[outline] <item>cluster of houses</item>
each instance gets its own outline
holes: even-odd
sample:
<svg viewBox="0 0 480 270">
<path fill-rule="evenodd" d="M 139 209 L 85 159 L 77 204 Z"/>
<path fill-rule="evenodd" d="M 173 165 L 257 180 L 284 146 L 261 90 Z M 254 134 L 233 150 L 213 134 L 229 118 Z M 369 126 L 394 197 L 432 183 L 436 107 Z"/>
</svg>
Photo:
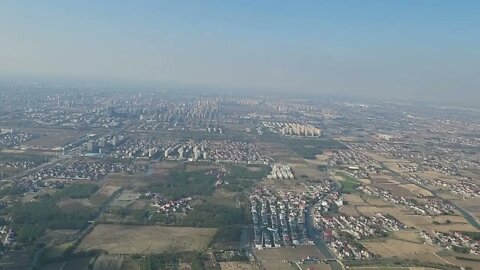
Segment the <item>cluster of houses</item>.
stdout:
<svg viewBox="0 0 480 270">
<path fill-rule="evenodd" d="M 316 224 L 324 233 L 324 238 L 328 243 L 335 239 L 342 238 L 342 235 L 347 234 L 353 238 L 359 240 L 374 237 L 384 237 L 390 232 L 401 230 L 407 228 L 404 224 L 392 217 L 378 213 L 371 217 L 363 216 L 349 216 L 343 215 L 325 216 L 315 217 Z"/>
<path fill-rule="evenodd" d="M 208 154 L 210 160 L 220 162 L 250 163 L 255 164 L 262 164 L 266 163 L 272 159 L 269 158 L 257 148 L 255 144 L 247 142 L 234 141 L 230 140 L 220 140 L 218 141 L 206 141 L 208 150 L 209 148 L 210 150 Z"/>
<path fill-rule="evenodd" d="M 2 129 L 2 131 L 0 134 L 0 146 L 12 147 L 17 146 L 34 138 L 35 138 L 35 135 L 31 133 L 18 131 L 14 131 L 11 129 Z"/>
<path fill-rule="evenodd" d="M 179 144 L 177 143 L 164 147 L 164 158 L 170 160 L 177 160 L 200 161 L 198 160 L 231 163 L 265 164 L 272 160 L 266 157 L 254 144 L 250 143 L 228 140 L 205 140 L 200 142 L 190 141 Z"/>
<path fill-rule="evenodd" d="M 447 215 L 454 214 L 455 212 L 455 207 L 450 203 L 444 200 L 437 197 L 428 196 L 423 196 L 419 195 L 418 197 L 424 199 L 422 200 L 426 202 L 424 206 L 428 211 L 429 209 L 429 213 L 433 215 Z"/>
<path fill-rule="evenodd" d="M 410 172 L 413 173 L 418 171 L 418 165 L 415 163 L 398 163 L 397 162 L 396 167 L 404 171 Z"/>
<path fill-rule="evenodd" d="M 420 205 L 416 200 L 408 199 L 402 196 L 394 196 L 391 192 L 375 187 L 362 185 L 358 187 L 359 190 L 368 195 L 375 196 L 380 198 L 387 202 L 397 205 L 403 205 L 408 209 L 416 214 L 423 215 L 439 215 L 450 214 L 454 211 L 453 206 L 449 203 L 445 201 L 432 198 L 428 198 L 426 204 Z"/>
<path fill-rule="evenodd" d="M 366 156 L 356 152 L 352 150 L 337 150 L 332 152 L 326 161 L 327 167 L 342 167 L 346 171 L 358 178 L 369 178 L 369 174 L 375 174 L 379 173 L 382 169 L 382 165 L 370 158 Z M 347 144 L 348 148 L 354 149 L 353 146 Z"/>
<path fill-rule="evenodd" d="M 25 169 L 32 168 L 40 164 L 37 162 L 31 161 L 27 161 L 23 160 L 25 161 L 6 161 L 0 162 L 0 168 L 6 168 Z"/>
<path fill-rule="evenodd" d="M 23 177 L 23 178 L 35 180 L 57 179 L 78 180 L 99 180 L 104 178 L 108 173 L 116 173 L 133 174 L 138 172 L 144 170 L 144 166 L 139 166 L 134 164 L 117 162 L 108 162 L 97 160 L 93 161 L 81 160 L 77 160 L 66 164 L 62 164 L 58 163 Z"/>
<path fill-rule="evenodd" d="M 13 229 L 12 228 L 8 228 L 6 225 L 2 227 L 0 231 L 0 235 L 2 239 L 2 242 L 4 246 L 10 246 L 14 244 L 15 242 L 15 233 Z"/>
<path fill-rule="evenodd" d="M 361 216 L 358 217 L 334 214 L 330 216 L 332 206 L 342 206 L 342 199 L 340 194 L 336 192 L 332 192 L 323 197 L 315 207 L 313 215 L 314 219 L 314 226 L 322 232 L 322 237 L 331 251 L 340 259 L 359 260 L 368 259 L 375 255 L 369 251 L 355 240 L 359 240 L 372 237 L 381 237 L 385 236 L 390 232 L 401 230 L 406 228 L 406 226 L 394 218 L 390 216 L 379 213 L 371 217 Z"/>
<path fill-rule="evenodd" d="M 371 258 L 375 255 L 369 251 L 364 247 L 356 242 L 348 241 L 338 239 L 334 239 L 327 243 L 328 248 L 341 260 L 345 259 L 350 260 L 362 260 Z"/>
<path fill-rule="evenodd" d="M 443 187 L 448 189 L 452 195 L 460 196 L 466 198 L 476 198 L 480 197 L 480 186 L 470 181 L 458 181 L 454 183 L 448 182 L 448 183 L 444 181 L 437 179 L 436 179 L 432 181 L 434 185 Z"/>
<path fill-rule="evenodd" d="M 457 232 L 450 233 L 435 231 L 428 232 L 423 231 L 419 233 L 426 243 L 431 244 L 437 245 L 446 250 L 450 250 L 457 251 L 461 250 L 473 254 L 480 255 L 480 245 L 478 241 L 473 240 L 470 236 Z"/>
<path fill-rule="evenodd" d="M 333 165 L 348 165 L 367 164 L 373 168 L 381 168 L 381 164 L 380 164 L 372 159 L 364 155 L 359 152 L 351 150 L 338 150 L 336 151 L 335 151 L 329 156 L 327 161 Z M 354 146 L 348 145 L 347 143 L 348 148 L 354 149 Z"/>
<path fill-rule="evenodd" d="M 175 200 L 168 200 L 161 195 L 157 193 L 147 192 L 148 193 L 140 194 L 136 198 L 151 198 L 152 203 L 150 204 L 155 208 L 156 208 L 158 213 L 163 213 L 161 214 L 169 215 L 175 213 L 181 213 L 192 208 L 190 204 L 193 198 L 191 197 L 187 197 Z"/>
<path fill-rule="evenodd" d="M 288 165 L 278 164 L 274 164 L 270 173 L 267 177 L 267 178 L 272 179 L 295 179 L 294 175 L 290 166 Z"/>
<path fill-rule="evenodd" d="M 306 235 L 306 229 L 304 224 L 305 220 L 305 211 L 307 202 L 303 200 L 299 194 L 295 195 L 290 192 L 283 194 L 278 194 L 266 188 L 258 188 L 250 197 L 251 212 L 253 224 L 254 244 L 257 249 L 270 248 L 285 246 L 308 244 L 310 243 Z"/>
<path fill-rule="evenodd" d="M 314 214 L 315 218 L 322 215 L 326 214 L 330 212 L 336 208 L 341 207 L 343 204 L 343 198 L 340 193 L 336 192 L 328 192 L 330 193 L 325 193 L 325 195 L 320 197 L 320 199 L 318 203 L 314 206 Z"/>
<path fill-rule="evenodd" d="M 44 126 L 58 126 L 66 128 L 78 129 L 91 128 L 109 128 L 119 126 L 124 122 L 125 118 L 119 117 L 109 114 L 108 110 L 94 109 L 95 104 L 90 100 L 89 105 L 85 98 L 85 100 L 65 101 L 64 103 L 59 100 L 58 104 L 55 102 L 51 103 L 51 106 L 44 106 L 47 103 L 40 102 L 41 108 L 26 108 L 24 111 L 25 118 L 33 122 L 37 125 Z M 89 108 L 92 110 L 86 110 L 83 112 L 74 111 L 73 113 L 71 109 L 58 108 L 65 104 L 65 107 L 70 107 L 75 103 L 79 104 L 83 102 L 85 106 L 80 106 L 83 108 Z M 52 109 L 53 105 L 57 108 Z"/>
<path fill-rule="evenodd" d="M 420 186 L 425 186 L 429 185 L 430 181 L 427 179 L 419 177 L 417 174 L 408 174 L 408 176 L 404 179 L 407 180 L 407 181 Z"/>
</svg>

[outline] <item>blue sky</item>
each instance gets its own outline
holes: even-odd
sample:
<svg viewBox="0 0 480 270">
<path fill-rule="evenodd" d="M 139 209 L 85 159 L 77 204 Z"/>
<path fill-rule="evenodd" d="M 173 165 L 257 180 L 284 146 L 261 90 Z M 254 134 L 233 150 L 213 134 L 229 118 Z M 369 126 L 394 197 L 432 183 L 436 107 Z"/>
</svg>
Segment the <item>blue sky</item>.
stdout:
<svg viewBox="0 0 480 270">
<path fill-rule="evenodd" d="M 0 4 L 0 74 L 13 74 L 117 80 L 117 79 L 225 87 L 263 89 L 271 91 L 299 91 L 360 96 L 467 102 L 480 97 L 480 1 L 445 1 L 441 0 L 391 1 L 332 1 L 227 1 L 40 1 L 2 0 Z"/>
</svg>

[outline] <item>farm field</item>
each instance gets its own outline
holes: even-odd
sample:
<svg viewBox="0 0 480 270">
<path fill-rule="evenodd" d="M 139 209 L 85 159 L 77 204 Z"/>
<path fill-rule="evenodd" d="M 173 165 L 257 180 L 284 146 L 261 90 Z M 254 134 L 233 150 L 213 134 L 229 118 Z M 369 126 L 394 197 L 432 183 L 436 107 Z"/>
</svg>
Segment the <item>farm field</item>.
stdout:
<svg viewBox="0 0 480 270">
<path fill-rule="evenodd" d="M 409 227 L 413 227 L 417 229 L 426 231 L 431 230 L 435 230 L 444 232 L 455 231 L 477 231 L 477 229 L 467 222 L 463 217 L 459 216 L 442 216 L 431 218 L 426 216 L 416 215 L 410 213 L 405 209 L 397 207 L 391 206 L 384 206 L 380 207 L 374 206 L 357 206 L 356 209 L 361 214 L 369 216 L 373 216 L 374 214 L 379 212 L 385 214 L 389 214 L 393 216 Z M 445 222 L 448 218 L 453 223 L 446 223 L 434 224 L 434 221 L 441 221 Z"/>
<path fill-rule="evenodd" d="M 295 248 L 290 247 L 260 250 L 256 250 L 255 253 L 264 268 L 268 270 L 281 269 L 293 269 L 291 264 L 288 263 L 288 261 L 292 261 L 304 259 L 309 256 L 316 258 L 323 258 L 323 254 L 314 246 L 299 246 Z"/>
<path fill-rule="evenodd" d="M 221 270 L 256 270 L 260 269 L 258 266 L 247 262 L 219 262 Z"/>
<path fill-rule="evenodd" d="M 373 266 L 368 266 L 370 267 L 351 267 L 348 269 L 355 270 L 438 270 L 434 268 L 422 267 L 380 267 L 382 266 L 377 267 Z"/>
<path fill-rule="evenodd" d="M 302 270 L 330 270 L 331 268 L 329 264 L 321 263 L 317 263 L 315 264 L 304 264 L 306 265 L 299 264 Z"/>
<path fill-rule="evenodd" d="M 64 130 L 49 130 L 43 134 L 40 138 L 34 139 L 25 143 L 24 146 L 28 148 L 32 147 L 35 148 L 49 148 L 60 147 L 79 138 L 85 134 L 74 131 Z"/>
<path fill-rule="evenodd" d="M 470 254 L 460 254 L 454 253 L 454 254 L 443 256 L 444 255 L 440 256 L 447 261 L 455 265 L 460 265 L 464 267 L 471 267 L 471 269 L 480 269 L 480 261 L 478 257 L 480 257 L 478 255 Z M 469 259 L 473 259 L 474 260 L 469 260 Z"/>
<path fill-rule="evenodd" d="M 208 245 L 212 238 L 216 234 L 216 229 L 212 228 L 169 227 L 157 226 L 112 225 L 100 224 L 96 226 L 92 232 L 81 242 L 77 250 L 80 251 L 85 251 L 97 249 L 105 250 L 110 254 L 142 254 L 178 251 L 185 251 L 204 250 Z"/>
<path fill-rule="evenodd" d="M 362 241 L 362 245 L 364 245 L 370 251 L 383 257 L 390 257 L 397 256 L 401 258 L 410 258 L 410 256 L 420 254 L 432 254 L 435 252 L 439 251 L 439 249 L 433 246 L 428 245 L 424 245 L 420 243 L 414 243 L 400 240 L 392 239 L 388 239 L 384 241 Z"/>
<path fill-rule="evenodd" d="M 416 195 L 428 196 L 432 196 L 432 193 L 429 191 L 414 184 L 405 184 L 403 185 L 399 185 L 399 187 L 409 190 L 412 193 Z"/>
</svg>

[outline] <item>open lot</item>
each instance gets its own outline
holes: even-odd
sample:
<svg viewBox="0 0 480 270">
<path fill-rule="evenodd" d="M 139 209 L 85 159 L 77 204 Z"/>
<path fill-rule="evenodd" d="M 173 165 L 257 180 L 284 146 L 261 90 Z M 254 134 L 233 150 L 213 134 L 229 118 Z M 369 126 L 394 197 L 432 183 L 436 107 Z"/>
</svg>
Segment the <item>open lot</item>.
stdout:
<svg viewBox="0 0 480 270">
<path fill-rule="evenodd" d="M 293 247 L 276 248 L 274 249 L 256 250 L 255 253 L 262 264 L 263 267 L 268 270 L 281 269 L 295 269 L 288 263 L 283 261 L 292 261 L 304 259 L 309 256 L 316 258 L 323 258 L 323 254 L 314 246 L 299 246 L 295 248 Z"/>
<path fill-rule="evenodd" d="M 27 142 L 22 146 L 36 148 L 51 148 L 60 147 L 71 142 L 80 138 L 83 134 L 77 131 L 65 130 L 48 130 L 47 132 L 43 133 L 41 137 Z"/>
<path fill-rule="evenodd" d="M 110 225 L 101 224 L 96 226 L 92 232 L 82 241 L 77 250 L 82 251 L 93 250 L 98 249 L 107 251 L 110 254 L 142 254 L 179 251 L 183 251 L 204 250 L 207 246 L 216 232 L 215 228 L 166 227 L 160 226 Z"/>
<path fill-rule="evenodd" d="M 63 211 L 69 213 L 69 212 L 73 212 L 93 206 L 93 204 L 86 199 L 74 199 L 68 198 L 62 200 L 57 203 L 57 206 L 61 208 L 62 210 Z"/>
<path fill-rule="evenodd" d="M 304 264 L 299 264 L 302 270 L 330 270 L 331 268 L 329 264 L 321 263 L 318 263 L 314 264 L 308 264 L 302 265 Z"/>
<path fill-rule="evenodd" d="M 410 213 L 402 207 L 386 206 L 381 207 L 373 206 L 357 206 L 356 210 L 362 214 L 369 216 L 371 216 L 379 212 L 385 214 L 389 214 L 393 216 L 409 227 L 413 227 L 417 229 L 426 231 L 433 230 L 445 232 L 456 231 L 476 231 L 478 230 L 468 223 L 460 216 L 441 216 L 436 218 L 432 218 L 427 216 L 415 215 Z M 446 221 L 447 219 L 451 219 L 451 223 L 446 223 L 434 224 L 434 220 L 442 221 Z"/>
<path fill-rule="evenodd" d="M 256 270 L 260 269 L 258 266 L 247 262 L 220 262 L 219 265 L 220 263 L 221 270 Z"/>
<path fill-rule="evenodd" d="M 418 243 L 422 244 L 423 242 L 423 241 L 420 237 L 419 232 L 414 230 L 406 230 L 404 231 L 397 231 L 393 233 L 392 237 L 396 239 L 401 240 Z"/>
<path fill-rule="evenodd" d="M 457 265 L 465 267 L 471 267 L 471 269 L 480 269 L 480 262 L 479 257 L 478 255 L 470 254 L 462 254 L 455 253 L 444 256 L 440 256 L 447 261 L 455 265 Z M 472 260 L 469 259 L 474 259 Z"/>
<path fill-rule="evenodd" d="M 364 245 L 370 251 L 383 257 L 390 257 L 397 256 L 403 258 L 410 258 L 410 256 L 420 254 L 431 254 L 440 250 L 436 247 L 431 245 L 425 245 L 421 243 L 416 243 L 394 239 L 388 239 L 384 241 L 362 241 L 362 245 Z"/>
<path fill-rule="evenodd" d="M 115 207 L 126 207 L 134 202 L 137 198 L 138 193 L 128 190 L 126 190 L 122 192 L 122 194 L 111 203 L 110 206 Z"/>
<path fill-rule="evenodd" d="M 360 214 L 356 211 L 356 207 L 354 206 L 349 205 L 345 206 L 342 206 L 339 211 L 342 214 L 350 216 L 360 216 Z"/>
<path fill-rule="evenodd" d="M 432 193 L 429 191 L 414 184 L 405 184 L 403 185 L 399 185 L 399 187 L 409 190 L 412 193 L 416 195 L 428 196 L 432 196 Z"/>
</svg>

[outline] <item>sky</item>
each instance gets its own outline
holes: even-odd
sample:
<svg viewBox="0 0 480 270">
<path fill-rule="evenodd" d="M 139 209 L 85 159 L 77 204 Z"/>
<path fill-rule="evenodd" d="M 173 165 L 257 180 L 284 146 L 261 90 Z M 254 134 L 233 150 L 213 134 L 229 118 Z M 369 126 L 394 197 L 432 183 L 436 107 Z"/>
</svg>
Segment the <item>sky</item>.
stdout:
<svg viewBox="0 0 480 270">
<path fill-rule="evenodd" d="M 480 104 L 480 1 L 456 0 L 401 0 L 312 1 L 256 0 L 150 1 L 94 0 L 71 1 L 65 0 L 1 0 L 0 5 L 0 76 L 21 75 L 65 78 L 117 80 L 191 85 L 262 90 L 277 93 L 292 92 L 410 100 L 472 104 Z"/>
</svg>

